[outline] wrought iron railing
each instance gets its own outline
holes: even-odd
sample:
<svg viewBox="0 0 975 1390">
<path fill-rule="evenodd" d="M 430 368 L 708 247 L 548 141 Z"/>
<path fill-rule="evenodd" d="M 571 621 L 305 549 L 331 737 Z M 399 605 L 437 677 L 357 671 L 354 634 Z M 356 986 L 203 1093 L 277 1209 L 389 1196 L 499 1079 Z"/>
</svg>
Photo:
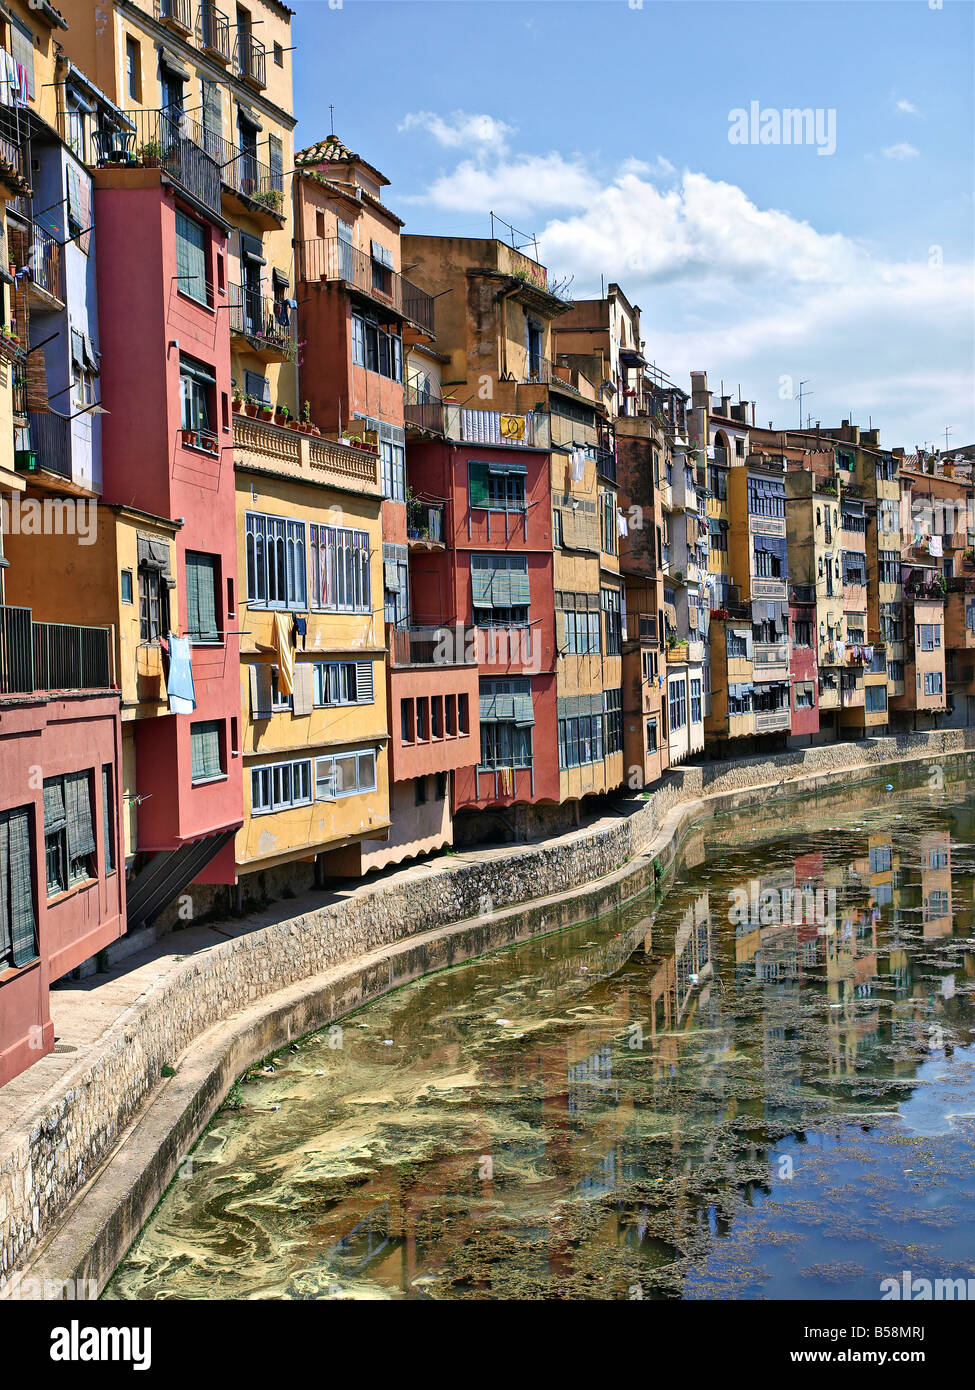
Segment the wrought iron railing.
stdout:
<svg viewBox="0 0 975 1390">
<path fill-rule="evenodd" d="M 63 302 L 65 298 L 62 246 L 52 234 L 33 221 L 28 232 L 27 255 L 31 281 L 53 297 Z"/>
<path fill-rule="evenodd" d="M 34 622 L 30 608 L 0 606 L 0 694 L 27 694 L 50 690 L 104 689 L 112 686 L 111 629 L 54 623 Z"/>
<path fill-rule="evenodd" d="M 29 416 L 30 435 L 32 448 L 37 452 L 39 466 L 45 470 L 67 479 L 72 477 L 70 434 L 70 425 L 67 419 L 52 411 L 44 412 L 32 412 Z"/>
<path fill-rule="evenodd" d="M 407 385 L 404 389 L 404 410 L 406 423 L 427 431 L 440 434 L 444 434 L 444 407 L 441 398 L 431 398 L 420 393 L 414 387 Z"/>
<path fill-rule="evenodd" d="M 191 0 L 154 0 L 153 10 L 155 19 L 161 21 L 170 21 L 187 31 L 192 30 L 192 7 Z"/>
<path fill-rule="evenodd" d="M 416 666 L 478 665 L 474 629 L 460 625 L 446 624 L 441 626 L 388 627 L 387 634 L 391 665 L 396 668 Z"/>
<path fill-rule="evenodd" d="M 192 137 L 218 164 L 222 184 L 254 202 L 260 203 L 282 216 L 284 204 L 284 186 L 283 173 L 260 161 L 254 151 L 243 149 L 224 138 L 222 134 L 196 121 L 188 123 Z"/>
<path fill-rule="evenodd" d="M 243 27 L 238 26 L 238 36 L 236 52 L 236 67 L 239 75 L 261 87 L 266 86 L 266 51 L 264 45 Z"/>
<path fill-rule="evenodd" d="M 426 330 L 433 332 L 433 298 L 406 279 L 347 242 L 338 238 L 312 238 L 296 243 L 296 254 L 299 277 L 305 281 L 343 281 L 385 305 Z"/>
<path fill-rule="evenodd" d="M 196 38 L 201 47 L 229 63 L 231 56 L 230 21 L 226 15 L 208 0 L 202 0 L 197 13 Z"/>
<path fill-rule="evenodd" d="M 294 317 L 288 312 L 289 322 L 282 322 L 282 307 L 272 298 L 243 285 L 230 284 L 230 333 L 246 336 L 258 349 L 264 347 L 293 362 L 296 352 L 297 337 Z"/>
<path fill-rule="evenodd" d="M 125 113 L 135 127 L 135 132 L 97 131 L 92 136 L 95 163 L 100 167 L 111 165 L 158 167 L 187 193 L 212 211 L 219 213 L 221 206 L 221 180 L 217 160 L 201 146 L 196 137 L 197 125 L 173 107 L 162 110 L 147 110 Z"/>
<path fill-rule="evenodd" d="M 23 178 L 27 178 L 26 167 L 25 141 L 27 133 L 26 112 L 22 114 L 20 108 L 9 103 L 9 96 L 4 90 L 4 104 L 0 105 L 0 157 L 13 168 L 16 174 Z M 0 48 L 0 57 L 6 59 L 8 55 Z M 0 83 L 7 80 L 5 75 L 0 79 Z"/>
<path fill-rule="evenodd" d="M 426 541 L 442 545 L 444 537 L 444 523 L 445 503 L 427 503 L 412 499 L 407 502 L 406 515 L 408 535 L 409 539 Z"/>
</svg>

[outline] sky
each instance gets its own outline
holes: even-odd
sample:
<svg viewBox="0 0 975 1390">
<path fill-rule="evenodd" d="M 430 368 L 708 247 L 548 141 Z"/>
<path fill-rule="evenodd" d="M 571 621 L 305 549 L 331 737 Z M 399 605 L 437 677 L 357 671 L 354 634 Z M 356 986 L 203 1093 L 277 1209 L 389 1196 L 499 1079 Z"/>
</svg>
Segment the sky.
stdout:
<svg viewBox="0 0 975 1390">
<path fill-rule="evenodd" d="M 612 280 L 640 307 L 646 357 L 687 390 L 691 370 L 707 370 L 710 387 L 756 401 L 756 422 L 783 427 L 799 423 L 798 383 L 804 380 L 802 418 L 879 427 L 884 446 L 945 446 L 975 443 L 975 5 L 947 0 L 601 0 L 292 0 L 297 148 L 309 145 L 333 129 L 390 180 L 384 199 L 414 233 L 489 236 L 491 210 L 537 240 L 540 259 L 574 298 L 594 297 Z M 783 140 L 783 110 L 819 113 L 805 139 Z"/>
</svg>

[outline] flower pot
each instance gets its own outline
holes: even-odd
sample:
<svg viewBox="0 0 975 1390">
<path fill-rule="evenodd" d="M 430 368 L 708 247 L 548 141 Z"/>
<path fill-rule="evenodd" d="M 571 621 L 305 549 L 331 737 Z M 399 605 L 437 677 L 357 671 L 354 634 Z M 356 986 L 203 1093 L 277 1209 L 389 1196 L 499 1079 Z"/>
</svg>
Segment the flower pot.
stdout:
<svg viewBox="0 0 975 1390">
<path fill-rule="evenodd" d="M 196 442 L 196 435 L 195 431 L 187 429 L 181 429 L 181 440 L 183 445 L 187 447 L 193 446 Z"/>
<path fill-rule="evenodd" d="M 244 413 L 251 418 L 255 418 L 258 412 L 258 406 L 254 403 L 248 402 L 244 404 Z"/>
<path fill-rule="evenodd" d="M 242 412 L 243 402 L 234 398 L 232 401 L 232 410 L 234 414 L 238 414 Z"/>
</svg>

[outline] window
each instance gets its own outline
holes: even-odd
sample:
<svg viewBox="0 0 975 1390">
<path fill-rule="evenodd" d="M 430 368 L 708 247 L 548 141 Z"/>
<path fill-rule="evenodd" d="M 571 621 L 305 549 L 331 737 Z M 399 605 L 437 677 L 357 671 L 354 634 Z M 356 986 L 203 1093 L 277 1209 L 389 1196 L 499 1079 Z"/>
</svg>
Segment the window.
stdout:
<svg viewBox="0 0 975 1390">
<path fill-rule="evenodd" d="M 329 611 L 371 613 L 371 592 L 369 536 L 367 532 L 312 524 L 310 528 L 312 606 Z"/>
<path fill-rule="evenodd" d="M 784 578 L 787 573 L 787 542 L 784 538 L 755 535 L 754 540 L 754 576 L 761 578 Z"/>
<path fill-rule="evenodd" d="M 156 641 L 168 631 L 169 622 L 168 586 L 163 573 L 159 568 L 140 565 L 138 570 L 140 615 L 140 639 L 143 643 Z"/>
<path fill-rule="evenodd" d="M 45 780 L 43 784 L 47 894 L 50 898 L 94 877 L 95 844 L 90 793 L 90 775 L 88 770 Z"/>
<path fill-rule="evenodd" d="M 130 36 L 126 36 L 125 47 L 126 87 L 129 99 L 134 102 L 141 104 L 142 98 L 141 57 L 141 47 L 139 42 Z"/>
<path fill-rule="evenodd" d="M 219 643 L 221 639 L 218 629 L 216 606 L 217 581 L 217 558 L 212 555 L 188 551 L 185 556 L 187 607 L 187 633 L 191 640 L 199 642 Z"/>
<path fill-rule="evenodd" d="M 24 966 L 37 957 L 36 923 L 33 897 L 32 812 L 30 807 L 22 807 L 0 813 L 0 970 Z"/>
<path fill-rule="evenodd" d="M 605 729 L 603 716 L 598 713 L 589 713 L 558 720 L 560 768 L 564 769 L 591 764 L 602 760 L 605 755 Z"/>
<path fill-rule="evenodd" d="M 337 706 L 351 704 L 370 704 L 374 702 L 374 679 L 372 661 L 359 662 L 315 662 L 313 668 L 314 705 L 321 707 Z"/>
<path fill-rule="evenodd" d="M 622 751 L 623 741 L 622 688 L 608 690 L 604 692 L 605 724 L 605 752 L 607 756 Z"/>
<path fill-rule="evenodd" d="M 120 586 L 121 602 L 130 605 L 134 602 L 133 591 L 133 573 L 131 569 L 125 569 L 121 571 Z"/>
<path fill-rule="evenodd" d="M 867 685 L 865 689 L 865 709 L 870 712 L 886 711 L 887 706 L 887 693 L 885 685 Z"/>
<path fill-rule="evenodd" d="M 270 685 L 270 708 L 272 712 L 282 712 L 294 709 L 294 699 L 293 694 L 286 693 L 281 690 L 279 684 L 279 672 L 277 667 L 272 665 L 269 669 Z"/>
<path fill-rule="evenodd" d="M 647 721 L 646 726 L 646 750 L 648 754 L 658 752 L 658 722 L 656 717 Z"/>
<path fill-rule="evenodd" d="M 414 780 L 414 798 L 416 806 L 420 806 L 426 803 L 427 799 L 427 780 L 425 776 L 421 776 Z"/>
<path fill-rule="evenodd" d="M 402 364 L 402 342 L 400 336 L 379 325 L 378 320 L 359 312 L 354 311 L 351 316 L 352 346 L 353 363 L 398 382 L 403 381 Z"/>
<path fill-rule="evenodd" d="M 515 463 L 488 464 L 468 461 L 468 492 L 469 504 L 472 509 L 507 511 L 525 511 L 526 505 L 527 465 Z"/>
<path fill-rule="evenodd" d="M 702 718 L 702 707 L 701 698 L 702 684 L 700 679 L 695 678 L 690 680 L 690 691 L 691 723 L 700 723 Z"/>
<path fill-rule="evenodd" d="M 811 647 L 813 644 L 813 623 L 809 620 L 796 619 L 794 623 L 793 639 L 796 646 Z"/>
<path fill-rule="evenodd" d="M 561 510 L 558 506 L 552 508 L 553 528 L 553 548 L 560 549 L 563 547 L 563 537 L 562 514 Z"/>
<path fill-rule="evenodd" d="M 534 719 L 530 679 L 517 677 L 481 680 L 479 689 L 481 737 L 481 768 L 523 767 L 530 765 L 532 750 L 532 727 Z M 459 698 L 459 722 L 463 734 L 468 730 L 466 696 Z"/>
<path fill-rule="evenodd" d="M 376 749 L 353 750 L 343 753 L 315 758 L 316 800 L 332 800 L 376 790 Z"/>
<path fill-rule="evenodd" d="M 727 500 L 727 468 L 722 466 L 708 465 L 707 471 L 708 489 L 712 496 L 718 500 Z"/>
<path fill-rule="evenodd" d="M 900 556 L 898 552 L 880 551 L 878 557 L 878 579 L 880 583 L 887 583 L 894 584 L 898 582 L 899 576 Z"/>
<path fill-rule="evenodd" d="M 919 624 L 917 628 L 917 645 L 924 651 L 932 651 L 941 647 L 941 624 Z"/>
<path fill-rule="evenodd" d="M 273 42 L 273 60 L 276 66 L 283 66 L 283 59 L 284 53 L 283 46 L 277 42 Z"/>
<path fill-rule="evenodd" d="M 794 701 L 796 709 L 807 708 L 812 708 L 814 702 L 812 686 L 810 683 L 795 684 L 794 691 Z"/>
<path fill-rule="evenodd" d="M 177 287 L 179 292 L 205 305 L 209 305 L 211 300 L 206 271 L 206 252 L 207 236 L 202 227 L 177 209 L 175 216 L 175 227 L 177 270 Z"/>
<path fill-rule="evenodd" d="M 479 626 L 505 626 L 524 625 L 528 623 L 530 595 L 527 555 L 474 554 L 471 558 L 471 579 L 475 624 Z"/>
<path fill-rule="evenodd" d="M 603 553 L 616 554 L 618 547 L 618 538 L 616 498 L 614 493 L 608 490 L 601 490 L 600 495 L 600 511 Z"/>
<path fill-rule="evenodd" d="M 720 518 L 708 517 L 709 543 L 710 549 L 727 553 L 728 547 L 729 522 Z"/>
<path fill-rule="evenodd" d="M 246 512 L 245 517 L 246 537 L 247 601 L 254 606 L 284 609 L 304 609 L 306 601 L 305 523 L 265 514 Z"/>
<path fill-rule="evenodd" d="M 751 515 L 785 518 L 785 485 L 784 480 L 749 477 L 747 486 L 748 498 L 748 510 Z"/>
<path fill-rule="evenodd" d="M 727 657 L 748 657 L 748 639 L 746 635 L 735 631 L 728 631 L 726 638 Z"/>
<path fill-rule="evenodd" d="M 729 716 L 739 716 L 751 712 L 752 706 L 752 687 L 747 684 L 733 684 L 728 686 L 728 695 L 727 699 Z"/>
<path fill-rule="evenodd" d="M 672 732 L 684 727 L 687 719 L 686 702 L 686 687 L 682 680 L 668 682 L 670 728 Z"/>
<path fill-rule="evenodd" d="M 904 664 L 900 661 L 891 661 L 887 663 L 887 676 L 889 681 L 894 682 L 902 682 L 904 679 Z"/>
<path fill-rule="evenodd" d="M 406 546 L 399 546 L 383 543 L 384 612 L 385 621 L 399 627 L 407 626 L 409 619 L 409 585 L 408 550 Z"/>
<path fill-rule="evenodd" d="M 608 655 L 620 654 L 622 649 L 623 628 L 622 609 L 622 597 L 621 590 L 603 587 L 599 598 L 604 616 L 604 652 Z"/>
<path fill-rule="evenodd" d="M 429 700 L 425 697 L 416 699 L 416 735 L 417 741 L 428 741 L 429 735 Z"/>
<path fill-rule="evenodd" d="M 191 723 L 190 734 L 191 768 L 191 781 L 195 783 L 214 780 L 224 775 L 221 745 L 222 726 L 219 720 Z"/>
<path fill-rule="evenodd" d="M 381 483 L 383 496 L 393 500 L 406 501 L 405 451 L 405 443 L 380 439 L 380 463 Z"/>
<path fill-rule="evenodd" d="M 116 828 L 114 770 L 111 764 L 104 764 L 101 772 L 105 873 L 111 873 L 115 868 L 115 850 Z"/>
<path fill-rule="evenodd" d="M 193 444 L 197 447 L 205 447 L 208 441 L 215 440 L 212 424 L 215 418 L 214 405 L 215 377 L 211 369 L 200 363 L 181 356 L 180 363 L 181 428 L 194 434 Z"/>
<path fill-rule="evenodd" d="M 583 603 L 582 607 L 565 608 L 563 615 L 565 639 L 561 655 L 579 655 L 600 654 L 600 619 L 598 610 L 589 610 L 587 603 L 589 595 L 563 595 L 563 602 Z"/>
<path fill-rule="evenodd" d="M 466 693 L 457 695 L 457 711 L 458 731 L 461 736 L 465 736 L 469 734 L 469 706 L 468 695 Z"/>
<path fill-rule="evenodd" d="M 843 551 L 843 582 L 847 585 L 858 585 L 862 586 L 866 584 L 866 556 L 861 552 Z"/>
<path fill-rule="evenodd" d="M 941 672 L 924 672 L 924 695 L 938 695 L 942 693 L 943 689 L 943 677 Z"/>
<path fill-rule="evenodd" d="M 244 378 L 244 393 L 258 403 L 271 403 L 269 378 L 245 369 Z"/>
<path fill-rule="evenodd" d="M 845 613 L 847 629 L 847 639 L 849 643 L 861 645 L 865 643 L 865 614 Z"/>
<path fill-rule="evenodd" d="M 263 765 L 251 768 L 251 815 L 267 814 L 279 810 L 311 803 L 311 759 L 299 759 L 292 761 Z"/>
</svg>

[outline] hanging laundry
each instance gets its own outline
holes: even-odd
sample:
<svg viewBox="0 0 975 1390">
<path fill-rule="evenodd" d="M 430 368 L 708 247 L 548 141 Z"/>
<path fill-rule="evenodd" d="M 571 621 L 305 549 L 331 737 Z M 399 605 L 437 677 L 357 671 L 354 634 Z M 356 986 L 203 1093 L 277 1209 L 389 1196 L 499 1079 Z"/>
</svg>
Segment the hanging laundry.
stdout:
<svg viewBox="0 0 975 1390">
<path fill-rule="evenodd" d="M 297 649 L 300 640 L 301 647 L 305 650 L 307 629 L 307 619 L 296 615 L 293 619 L 292 628 L 292 645 Z"/>
<path fill-rule="evenodd" d="M 274 613 L 272 636 L 272 643 L 278 659 L 278 695 L 292 695 L 294 691 L 294 651 L 291 639 L 291 632 L 286 615 L 279 611 Z"/>
<path fill-rule="evenodd" d="M 627 520 L 622 510 L 617 509 L 617 523 L 618 535 L 625 538 L 628 534 L 628 525 Z"/>
<path fill-rule="evenodd" d="M 571 456 L 570 463 L 570 475 L 573 482 L 581 482 L 585 474 L 585 455 L 584 451 L 580 449 L 576 449 Z"/>
<path fill-rule="evenodd" d="M 930 554 L 941 557 L 943 553 L 942 537 L 939 535 L 931 535 L 929 538 L 929 548 Z"/>
<path fill-rule="evenodd" d="M 195 691 L 190 656 L 189 638 L 170 635 L 168 639 L 169 653 L 169 668 L 167 686 L 170 712 L 177 714 L 190 714 L 196 709 Z"/>
</svg>

